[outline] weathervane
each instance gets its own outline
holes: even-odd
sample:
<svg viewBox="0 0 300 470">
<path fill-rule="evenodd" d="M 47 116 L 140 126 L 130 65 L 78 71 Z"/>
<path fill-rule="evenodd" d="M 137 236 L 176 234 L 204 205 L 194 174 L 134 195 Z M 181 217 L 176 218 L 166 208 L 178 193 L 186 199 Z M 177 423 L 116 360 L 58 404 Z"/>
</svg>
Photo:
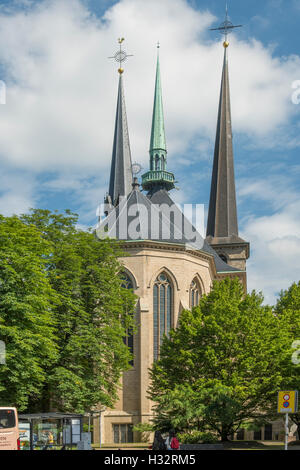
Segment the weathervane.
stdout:
<svg viewBox="0 0 300 470">
<path fill-rule="evenodd" d="M 242 27 L 244 25 L 233 25 L 233 23 L 229 21 L 228 11 L 228 7 L 226 3 L 226 14 L 225 21 L 217 28 L 209 29 L 212 31 L 219 31 L 220 33 L 225 35 L 225 40 L 223 44 L 225 48 L 229 46 L 228 38 L 228 34 L 229 34 L 236 28 Z"/>
<path fill-rule="evenodd" d="M 120 46 L 119 51 L 116 52 L 114 56 L 108 58 L 112 59 L 116 59 L 114 60 L 119 63 L 119 68 L 118 70 L 119 74 L 122 74 L 124 70 L 121 66 L 122 62 L 126 61 L 127 58 L 133 56 L 131 55 L 127 55 L 126 51 L 122 50 L 122 44 L 125 39 L 124 38 L 120 38 L 119 37 L 118 42 Z"/>
</svg>

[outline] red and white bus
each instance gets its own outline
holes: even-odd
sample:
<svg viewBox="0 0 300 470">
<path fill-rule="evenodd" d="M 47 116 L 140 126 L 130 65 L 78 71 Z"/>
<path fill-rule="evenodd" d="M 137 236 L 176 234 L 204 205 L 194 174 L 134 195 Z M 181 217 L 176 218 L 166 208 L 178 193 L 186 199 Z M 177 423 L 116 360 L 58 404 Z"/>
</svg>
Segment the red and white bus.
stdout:
<svg viewBox="0 0 300 470">
<path fill-rule="evenodd" d="M 19 430 L 18 425 L 18 416 L 16 408 L 8 407 L 0 407 L 0 450 L 20 450 Z"/>
</svg>

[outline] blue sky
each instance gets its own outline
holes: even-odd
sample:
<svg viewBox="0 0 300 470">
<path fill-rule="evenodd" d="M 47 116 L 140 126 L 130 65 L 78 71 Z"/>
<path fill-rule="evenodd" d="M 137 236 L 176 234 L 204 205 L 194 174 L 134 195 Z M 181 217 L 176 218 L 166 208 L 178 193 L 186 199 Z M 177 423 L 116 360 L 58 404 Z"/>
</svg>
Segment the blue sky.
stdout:
<svg viewBox="0 0 300 470">
<path fill-rule="evenodd" d="M 155 70 L 156 42 L 161 41 L 161 68 L 169 169 L 175 173 L 180 190 L 172 193 L 176 202 L 208 205 L 223 51 L 221 37 L 208 30 L 224 21 L 225 2 L 219 0 L 201 1 L 169 0 L 129 0 L 113 1 L 89 0 L 5 1 L 0 2 L 0 77 L 7 85 L 6 105 L 0 105 L 0 213 L 8 215 L 27 211 L 30 206 L 61 210 L 68 208 L 78 213 L 80 225 L 84 227 L 95 225 L 97 205 L 102 202 L 108 184 L 113 135 L 118 76 L 115 64 L 107 58 L 118 48 L 117 38 L 124 35 L 126 52 L 134 55 L 125 65 L 124 78 L 132 157 L 147 169 Z M 236 177 L 240 234 L 251 243 L 251 257 L 248 264 L 248 289 L 262 290 L 268 302 L 274 302 L 279 291 L 300 278 L 300 220 L 299 105 L 292 103 L 292 84 L 300 78 L 300 55 L 298 33 L 300 17 L 300 0 L 273 0 L 261 2 L 254 0 L 229 0 L 229 15 L 233 23 L 245 25 L 230 37 L 229 60 Z"/>
</svg>

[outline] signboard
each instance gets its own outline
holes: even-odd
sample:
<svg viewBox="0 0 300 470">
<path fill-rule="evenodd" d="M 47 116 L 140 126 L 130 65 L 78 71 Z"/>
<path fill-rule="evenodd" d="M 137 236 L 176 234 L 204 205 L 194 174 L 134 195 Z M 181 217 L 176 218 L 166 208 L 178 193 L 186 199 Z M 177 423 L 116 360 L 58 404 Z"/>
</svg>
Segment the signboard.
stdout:
<svg viewBox="0 0 300 470">
<path fill-rule="evenodd" d="M 30 423 L 23 423 L 19 422 L 19 436 L 22 450 L 28 446 L 29 449 L 30 439 Z"/>
<path fill-rule="evenodd" d="M 278 394 L 278 413 L 296 413 L 298 409 L 298 392 L 296 391 L 279 391 Z"/>
</svg>

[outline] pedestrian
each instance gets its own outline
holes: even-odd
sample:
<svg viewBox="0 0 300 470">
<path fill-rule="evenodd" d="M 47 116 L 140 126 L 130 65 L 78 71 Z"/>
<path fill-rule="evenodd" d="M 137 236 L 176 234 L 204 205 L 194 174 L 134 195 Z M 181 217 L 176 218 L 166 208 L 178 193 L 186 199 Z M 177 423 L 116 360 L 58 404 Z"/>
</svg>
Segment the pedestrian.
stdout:
<svg viewBox="0 0 300 470">
<path fill-rule="evenodd" d="M 167 450 L 171 450 L 171 442 L 173 435 L 174 431 L 172 430 L 170 430 L 168 435 L 165 441 L 166 446 Z"/>
<path fill-rule="evenodd" d="M 154 439 L 152 447 L 152 450 L 166 450 L 166 445 L 164 440 L 160 432 L 161 431 L 155 431 Z"/>
<path fill-rule="evenodd" d="M 171 440 L 171 444 L 170 445 L 172 450 L 179 450 L 180 448 L 180 444 L 178 439 L 175 433 L 174 433 Z"/>
</svg>

